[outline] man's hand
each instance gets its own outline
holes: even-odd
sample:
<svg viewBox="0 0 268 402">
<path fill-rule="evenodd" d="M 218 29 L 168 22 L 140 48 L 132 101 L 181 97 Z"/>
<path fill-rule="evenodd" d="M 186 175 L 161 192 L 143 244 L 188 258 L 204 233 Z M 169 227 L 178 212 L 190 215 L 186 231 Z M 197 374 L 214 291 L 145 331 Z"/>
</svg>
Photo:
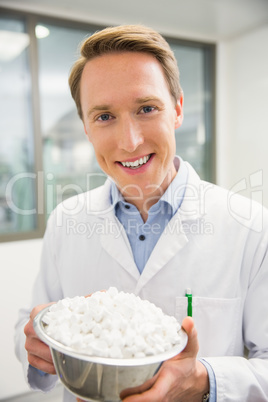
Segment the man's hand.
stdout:
<svg viewBox="0 0 268 402">
<path fill-rule="evenodd" d="M 55 368 L 53 362 L 49 347 L 40 340 L 34 331 L 33 322 L 34 317 L 44 308 L 51 304 L 39 305 L 33 309 L 30 315 L 30 319 L 24 328 L 24 332 L 26 336 L 25 348 L 28 354 L 28 360 L 31 365 L 36 368 L 44 372 L 51 374 L 56 374 Z"/>
<path fill-rule="evenodd" d="M 147 381 L 142 385 L 137 387 L 123 390 L 120 395 L 121 399 L 125 402 L 183 402 L 201 402 L 203 396 L 209 389 L 209 383 L 207 371 L 204 365 L 196 359 L 199 348 L 196 329 L 193 321 L 189 316 L 183 320 L 182 325 L 188 336 L 188 342 L 186 347 L 181 353 L 165 362 L 163 364 L 157 374 L 151 379 Z"/>
</svg>

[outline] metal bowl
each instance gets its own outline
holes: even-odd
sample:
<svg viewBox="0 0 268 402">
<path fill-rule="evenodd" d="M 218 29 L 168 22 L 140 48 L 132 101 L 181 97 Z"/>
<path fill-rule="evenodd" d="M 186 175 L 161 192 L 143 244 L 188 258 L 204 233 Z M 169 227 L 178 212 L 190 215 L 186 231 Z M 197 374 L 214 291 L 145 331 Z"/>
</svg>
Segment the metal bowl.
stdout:
<svg viewBox="0 0 268 402">
<path fill-rule="evenodd" d="M 45 325 L 42 319 L 50 307 L 46 307 L 34 318 L 34 328 L 40 339 L 50 347 L 55 368 L 59 378 L 63 384 L 71 393 L 80 398 L 87 401 L 106 401 L 113 402 L 120 401 L 120 392 L 124 389 L 141 385 L 153 376 L 160 366 L 162 362 L 173 357 L 182 351 L 185 347 L 187 343 L 187 335 L 181 328 L 180 332 L 181 343 L 177 345 L 167 352 L 160 354 L 141 358 L 123 359 L 108 358 L 91 356 L 77 351 L 58 342 L 47 335 L 44 329 Z"/>
</svg>

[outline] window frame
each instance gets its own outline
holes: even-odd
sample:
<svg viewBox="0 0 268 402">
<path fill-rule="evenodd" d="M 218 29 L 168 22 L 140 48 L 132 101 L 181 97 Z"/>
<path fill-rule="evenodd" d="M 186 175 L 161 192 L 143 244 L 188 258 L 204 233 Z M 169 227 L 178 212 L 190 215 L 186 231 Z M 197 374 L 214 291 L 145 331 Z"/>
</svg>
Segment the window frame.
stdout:
<svg viewBox="0 0 268 402">
<path fill-rule="evenodd" d="M 46 219 L 45 196 L 43 174 L 43 152 L 42 137 L 40 115 L 40 96 L 38 74 L 39 69 L 38 62 L 38 46 L 37 39 L 35 35 L 35 26 L 40 22 L 71 29 L 82 29 L 92 32 L 105 28 L 105 25 L 98 25 L 93 23 L 81 21 L 81 22 L 66 18 L 51 17 L 50 15 L 27 12 L 6 8 L 0 7 L 0 18 L 15 19 L 21 20 L 25 23 L 26 31 L 29 35 L 30 39 L 28 54 L 29 70 L 31 86 L 31 103 L 34 149 L 34 173 L 36 176 L 35 184 L 36 206 L 37 211 L 36 222 L 36 229 L 30 231 L 0 234 L 0 242 L 6 242 L 26 240 L 42 238 L 44 234 L 46 226 Z M 205 52 L 205 61 L 210 57 L 211 61 L 207 66 L 211 79 L 204 82 L 210 89 L 211 96 L 210 100 L 205 99 L 205 117 L 208 136 L 206 143 L 206 153 L 211 154 L 206 169 L 209 174 L 209 180 L 214 183 L 216 179 L 216 119 L 215 115 L 216 111 L 216 44 L 209 42 L 191 40 L 163 34 L 166 40 L 171 44 L 202 48 Z M 207 79 L 207 73 L 203 79 Z M 40 203 L 42 211 L 39 211 Z"/>
</svg>

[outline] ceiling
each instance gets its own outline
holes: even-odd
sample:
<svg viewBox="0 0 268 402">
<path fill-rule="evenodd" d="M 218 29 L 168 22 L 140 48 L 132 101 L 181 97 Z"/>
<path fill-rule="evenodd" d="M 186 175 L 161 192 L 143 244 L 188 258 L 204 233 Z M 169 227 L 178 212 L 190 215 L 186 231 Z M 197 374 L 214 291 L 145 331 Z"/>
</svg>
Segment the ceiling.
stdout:
<svg viewBox="0 0 268 402">
<path fill-rule="evenodd" d="M 268 0 L 151 0 L 46 0 L 0 0 L 0 6 L 20 10 L 86 22 L 103 25 L 110 25 L 140 23 L 153 27 L 165 35 L 176 36 L 189 39 L 216 42 L 235 38 L 268 23 Z"/>
</svg>

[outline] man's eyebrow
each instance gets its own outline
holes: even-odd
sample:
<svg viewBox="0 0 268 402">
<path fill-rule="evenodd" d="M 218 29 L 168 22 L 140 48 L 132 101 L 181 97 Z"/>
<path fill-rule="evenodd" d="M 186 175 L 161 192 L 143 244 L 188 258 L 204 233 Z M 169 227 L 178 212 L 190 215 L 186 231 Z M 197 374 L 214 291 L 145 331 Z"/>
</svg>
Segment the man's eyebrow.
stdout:
<svg viewBox="0 0 268 402">
<path fill-rule="evenodd" d="M 140 104 L 148 102 L 155 101 L 163 103 L 161 99 L 157 97 L 153 96 L 149 96 L 145 97 L 138 98 L 134 101 L 139 104 Z"/>
<path fill-rule="evenodd" d="M 88 110 L 87 115 L 88 116 L 89 116 L 93 113 L 97 111 L 106 111 L 110 109 L 112 107 L 109 105 L 97 105 L 93 107 Z"/>
</svg>

